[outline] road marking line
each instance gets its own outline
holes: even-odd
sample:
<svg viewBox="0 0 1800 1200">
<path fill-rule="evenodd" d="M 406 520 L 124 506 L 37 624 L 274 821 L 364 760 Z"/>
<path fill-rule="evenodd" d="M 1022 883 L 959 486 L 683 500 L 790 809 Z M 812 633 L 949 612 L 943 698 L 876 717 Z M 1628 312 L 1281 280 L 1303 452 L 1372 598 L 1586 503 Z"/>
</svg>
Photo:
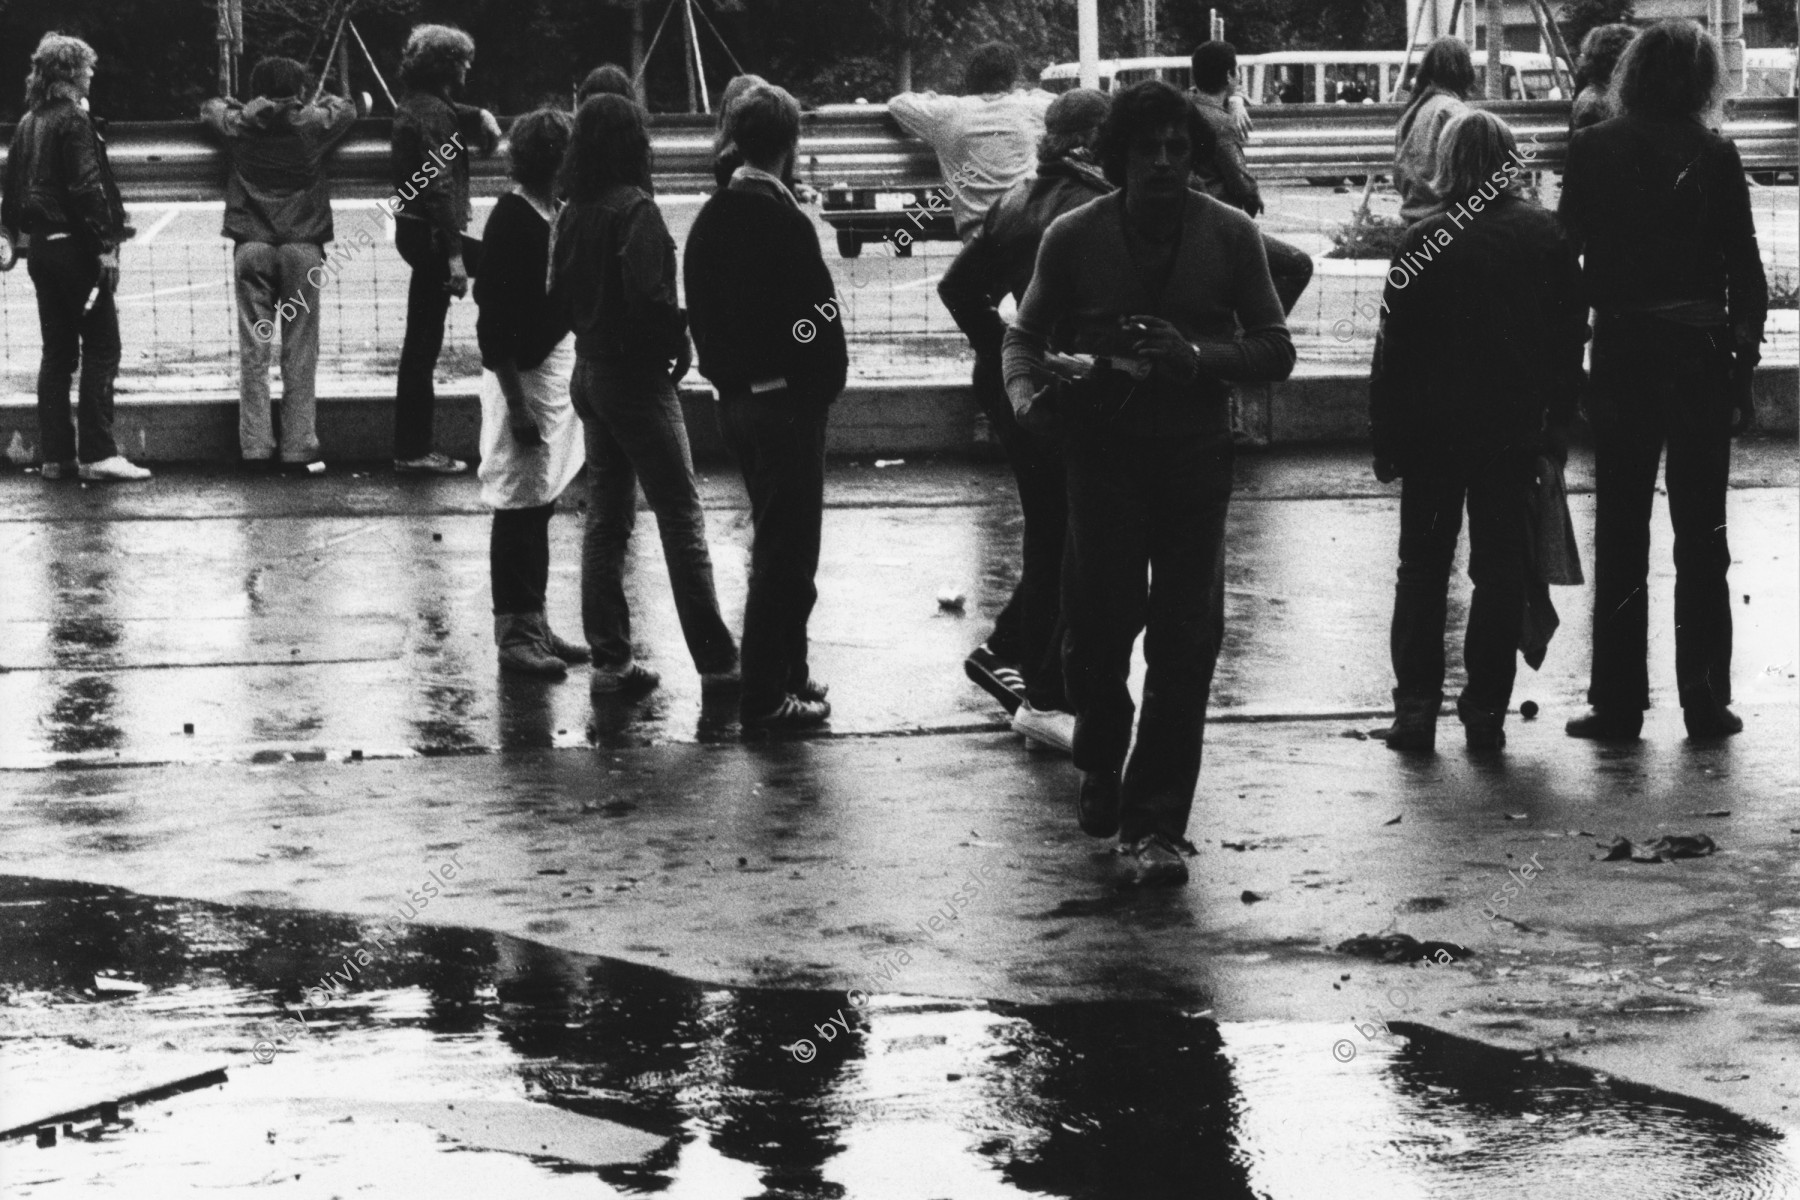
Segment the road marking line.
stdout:
<svg viewBox="0 0 1800 1200">
<path fill-rule="evenodd" d="M 148 246 L 180 215 L 182 210 L 171 206 L 149 231 L 137 240 L 139 246 Z"/>
<path fill-rule="evenodd" d="M 154 298 L 199 290 L 216 290 L 224 286 L 224 281 L 218 281 L 163 289 L 155 289 L 142 293 L 116 297 L 116 302 L 120 303 Z"/>
</svg>

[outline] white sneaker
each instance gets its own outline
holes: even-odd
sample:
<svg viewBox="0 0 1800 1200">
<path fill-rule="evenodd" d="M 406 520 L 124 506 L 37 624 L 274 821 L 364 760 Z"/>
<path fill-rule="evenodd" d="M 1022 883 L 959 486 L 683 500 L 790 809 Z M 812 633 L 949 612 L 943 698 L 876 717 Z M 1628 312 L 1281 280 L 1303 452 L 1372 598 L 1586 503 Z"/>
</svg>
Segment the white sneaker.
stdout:
<svg viewBox="0 0 1800 1200">
<path fill-rule="evenodd" d="M 1055 710 L 1040 711 L 1035 709 L 1028 703 L 1022 703 L 1012 718 L 1011 727 L 1013 731 L 1033 741 L 1066 754 L 1071 754 L 1075 729 L 1075 718 L 1073 714 Z"/>
<path fill-rule="evenodd" d="M 79 467 L 79 477 L 85 481 L 141 481 L 152 477 L 152 471 L 131 463 L 121 455 L 115 455 L 106 459 L 91 463 L 82 463 Z"/>
</svg>

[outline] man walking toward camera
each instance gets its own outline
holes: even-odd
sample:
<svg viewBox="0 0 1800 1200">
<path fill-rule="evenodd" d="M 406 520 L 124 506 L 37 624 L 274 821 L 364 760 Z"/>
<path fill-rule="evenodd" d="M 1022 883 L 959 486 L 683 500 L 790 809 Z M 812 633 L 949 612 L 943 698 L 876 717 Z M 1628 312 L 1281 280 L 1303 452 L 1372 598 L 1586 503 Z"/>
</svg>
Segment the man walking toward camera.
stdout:
<svg viewBox="0 0 1800 1200">
<path fill-rule="evenodd" d="M 28 109 L 15 130 L 6 164 L 3 199 L 0 203 L 0 260 L 11 266 L 12 247 L 22 233 L 30 238 L 28 270 L 35 289 L 43 341 L 37 392 L 43 479 L 55 480 L 74 475 L 89 481 L 147 480 L 152 473 L 120 455 L 113 435 L 114 383 L 122 354 L 115 298 L 119 277 L 119 246 L 131 233 L 102 138 L 86 108 L 97 60 L 94 49 L 78 38 L 46 33 L 34 53 L 26 87 Z M 70 388 L 80 364 L 79 409 L 72 426 Z"/>
<path fill-rule="evenodd" d="M 246 466 L 268 465 L 276 455 L 268 379 L 272 346 L 278 327 L 282 343 L 282 429 L 278 455 L 283 465 L 302 467 L 317 460 L 319 448 L 315 418 L 315 381 L 319 342 L 319 303 L 326 244 L 333 240 L 331 201 L 323 166 L 324 156 L 348 134 L 356 115 L 350 100 L 327 95 L 310 104 L 301 99 L 307 81 L 304 66 L 289 57 L 268 57 L 257 63 L 251 74 L 252 102 L 217 97 L 202 105 L 201 120 L 223 140 L 230 158 L 223 235 L 233 240 L 241 370 L 239 439 L 241 456 Z"/>
<path fill-rule="evenodd" d="M 1060 418 L 1066 429 L 1070 537 L 1064 569 L 1065 683 L 1077 717 L 1072 757 L 1083 775 L 1076 810 L 1082 830 L 1100 838 L 1116 834 L 1139 885 L 1179 885 L 1187 880 L 1185 830 L 1198 778 L 1207 699 L 1224 628 L 1224 532 L 1232 481 L 1233 450 L 1228 420 L 1228 380 L 1284 380 L 1296 358 L 1256 228 L 1247 216 L 1188 187 L 1193 160 L 1212 151 L 1212 133 L 1183 95 L 1165 83 L 1148 80 L 1118 94 L 1100 134 L 1099 155 L 1106 176 L 1121 190 L 1057 219 L 1042 239 L 1035 273 L 1004 345 L 1006 386 L 1016 414 L 1030 427 L 1049 417 L 1038 379 L 1047 349 L 1094 356 L 1094 369 L 1067 390 Z M 1143 630 L 1147 668 L 1135 747 L 1129 679 L 1133 644 Z"/>
<path fill-rule="evenodd" d="M 734 99 L 724 115 L 724 132 L 744 161 L 700 211 L 688 238 L 684 261 L 685 292 L 700 371 L 718 390 L 720 426 L 743 474 L 751 505 L 754 530 L 741 650 L 741 723 L 745 730 L 817 727 L 831 715 L 825 685 L 813 681 L 808 666 L 808 620 L 815 604 L 823 504 L 825 431 L 829 406 L 843 388 L 847 372 L 846 343 L 831 274 L 824 262 L 814 227 L 786 186 L 800 132 L 800 106 L 784 89 L 759 82 Z"/>
</svg>

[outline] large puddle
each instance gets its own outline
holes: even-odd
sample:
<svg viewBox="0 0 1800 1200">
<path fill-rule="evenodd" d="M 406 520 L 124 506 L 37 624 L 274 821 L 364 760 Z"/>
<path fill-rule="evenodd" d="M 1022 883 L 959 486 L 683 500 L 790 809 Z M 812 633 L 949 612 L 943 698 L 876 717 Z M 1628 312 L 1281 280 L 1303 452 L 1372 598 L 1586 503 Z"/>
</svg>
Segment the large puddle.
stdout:
<svg viewBox="0 0 1800 1200">
<path fill-rule="evenodd" d="M 1780 1198 L 1800 1195 L 1792 1141 L 1713 1105 L 1397 1023 L 1392 1040 L 1365 1040 L 1347 1025 L 1233 1024 L 1172 1005 L 1109 1003 L 1036 1007 L 895 995 L 715 987 L 636 964 L 573 955 L 510 936 L 414 924 L 394 931 L 345 917 L 157 899 L 91 886 L 0 877 L 0 1129 L 223 1065 L 226 1082 L 124 1110 L 130 1122 L 40 1148 L 30 1137 L 0 1143 L 0 1174 L 7 1197 L 242 1193 L 252 1187 L 290 1196 L 654 1196 L 707 1198 L 1254 1197 Z M 119 993 L 95 995 L 95 976 L 120 976 Z"/>
</svg>

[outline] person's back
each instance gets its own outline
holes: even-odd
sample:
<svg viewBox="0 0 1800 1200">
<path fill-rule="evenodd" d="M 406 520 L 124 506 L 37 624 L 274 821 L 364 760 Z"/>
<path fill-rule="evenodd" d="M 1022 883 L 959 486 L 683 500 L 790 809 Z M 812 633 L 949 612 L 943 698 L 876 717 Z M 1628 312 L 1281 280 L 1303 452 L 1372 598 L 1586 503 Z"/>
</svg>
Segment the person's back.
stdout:
<svg viewBox="0 0 1800 1200">
<path fill-rule="evenodd" d="M 329 186 L 324 167 L 325 155 L 349 133 L 356 115 L 351 101 L 329 94 L 310 104 L 294 96 L 260 96 L 246 103 L 216 98 L 203 105 L 200 118 L 224 140 L 232 163 L 227 185 L 223 235 L 235 241 L 255 241 L 278 245 L 296 242 L 322 244 L 334 240 Z"/>
<path fill-rule="evenodd" d="M 1437 147 L 1443 128 L 1456 116 L 1469 110 L 1465 102 L 1450 92 L 1435 90 L 1407 109 L 1396 132 L 1394 185 L 1402 200 L 1401 217 L 1408 222 L 1416 221 L 1438 210 L 1442 200 L 1430 186 L 1438 168 Z"/>
<path fill-rule="evenodd" d="M 1584 252 L 1586 278 L 1593 307 L 1618 311 L 1657 311 L 1701 302 L 1714 309 L 1721 324 L 1728 307 L 1735 320 L 1766 309 L 1766 290 L 1741 160 L 1735 145 L 1692 119 L 1665 120 L 1626 114 L 1575 134 L 1571 141 L 1559 212 Z"/>
<path fill-rule="evenodd" d="M 969 65 L 966 96 L 943 96 L 932 92 L 899 94 L 889 101 L 888 110 L 905 131 L 929 143 L 935 151 L 951 197 L 951 211 L 959 237 L 966 241 L 972 237 L 987 209 L 1014 183 L 1034 173 L 1036 148 L 1044 132 L 1044 115 L 1055 97 L 1043 90 L 1014 90 L 1018 57 L 1001 43 L 991 43 L 978 48 Z"/>
<path fill-rule="evenodd" d="M 567 314 L 576 335 L 577 353 L 586 358 L 666 364 L 686 349 L 685 319 L 676 300 L 674 242 L 654 200 L 640 187 L 617 182 L 590 199 L 569 201 L 561 212 L 552 241 L 552 295 L 555 303 Z"/>
<path fill-rule="evenodd" d="M 1590 84 L 1580 89 L 1572 104 L 1570 124 L 1571 133 L 1610 120 L 1616 113 L 1605 86 Z"/>
<path fill-rule="evenodd" d="M 1001 197 L 984 219 L 983 236 L 991 242 L 998 276 L 1015 302 L 1022 299 L 1030 280 L 1044 231 L 1059 217 L 1113 191 L 1097 167 L 1072 158 L 1065 158 L 1038 166 L 1036 177 L 1018 182 Z"/>
</svg>

